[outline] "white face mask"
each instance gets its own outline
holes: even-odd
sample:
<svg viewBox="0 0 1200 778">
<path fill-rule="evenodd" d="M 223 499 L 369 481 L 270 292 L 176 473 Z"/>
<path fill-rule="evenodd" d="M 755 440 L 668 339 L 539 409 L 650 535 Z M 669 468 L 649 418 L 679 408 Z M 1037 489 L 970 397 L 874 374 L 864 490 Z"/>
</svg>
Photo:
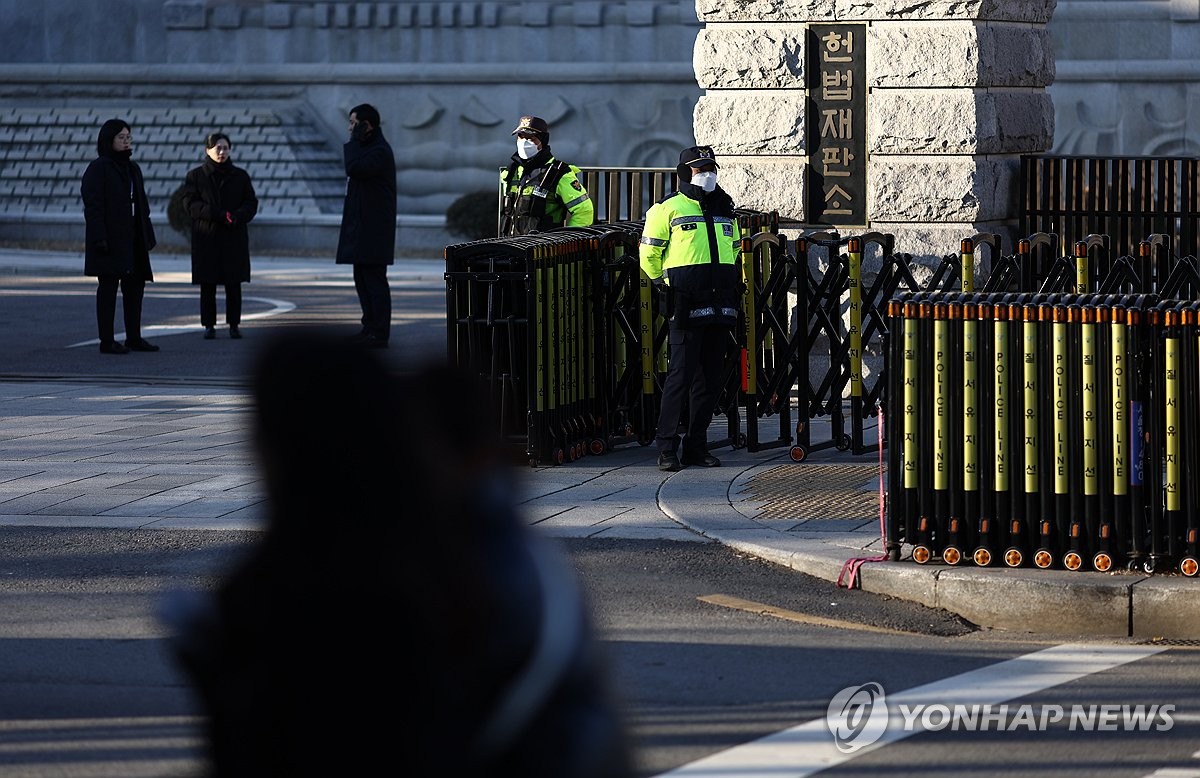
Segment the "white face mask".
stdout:
<svg viewBox="0 0 1200 778">
<path fill-rule="evenodd" d="M 714 171 L 707 171 L 693 174 L 691 178 L 691 183 L 703 189 L 707 193 L 715 190 L 717 183 L 717 173 Z"/>
<path fill-rule="evenodd" d="M 523 138 L 518 138 L 516 145 L 517 153 L 521 159 L 529 159 L 537 154 L 539 150 L 535 141 Z"/>
</svg>

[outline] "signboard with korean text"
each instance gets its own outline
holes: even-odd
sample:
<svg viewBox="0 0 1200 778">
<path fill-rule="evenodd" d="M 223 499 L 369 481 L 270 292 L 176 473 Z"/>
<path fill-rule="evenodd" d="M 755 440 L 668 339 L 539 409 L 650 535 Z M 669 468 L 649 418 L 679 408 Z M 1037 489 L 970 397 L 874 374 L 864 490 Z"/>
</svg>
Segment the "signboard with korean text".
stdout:
<svg viewBox="0 0 1200 778">
<path fill-rule="evenodd" d="M 808 28 L 806 82 L 808 95 L 807 144 L 809 159 L 807 223 L 817 224 L 862 226 L 867 223 L 866 194 L 866 112 L 867 94 L 866 69 L 866 24 L 810 24 Z"/>
</svg>

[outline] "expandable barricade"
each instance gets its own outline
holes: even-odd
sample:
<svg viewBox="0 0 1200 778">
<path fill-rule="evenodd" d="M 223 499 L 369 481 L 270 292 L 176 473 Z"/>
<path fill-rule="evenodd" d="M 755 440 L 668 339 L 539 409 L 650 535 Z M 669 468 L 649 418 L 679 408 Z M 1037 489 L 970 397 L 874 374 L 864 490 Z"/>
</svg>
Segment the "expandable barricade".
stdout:
<svg viewBox="0 0 1200 778">
<path fill-rule="evenodd" d="M 941 562 L 1107 571 L 1122 566 L 1150 571 L 1170 567 L 1192 577 L 1200 571 L 1200 341 L 1197 302 L 1162 301 L 1155 295 L 989 293 L 899 295 L 888 307 L 891 329 L 899 335 L 888 351 L 891 357 L 889 439 L 895 441 L 896 472 L 889 473 L 886 539 L 890 556 L 897 559 L 901 543 L 911 543 L 916 563 Z"/>
</svg>

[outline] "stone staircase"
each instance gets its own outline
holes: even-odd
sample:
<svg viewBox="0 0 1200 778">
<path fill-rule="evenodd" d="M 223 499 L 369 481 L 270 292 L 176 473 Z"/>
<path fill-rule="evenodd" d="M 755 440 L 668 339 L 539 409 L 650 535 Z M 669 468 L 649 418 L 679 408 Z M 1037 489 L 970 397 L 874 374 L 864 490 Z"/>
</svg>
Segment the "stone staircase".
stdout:
<svg viewBox="0 0 1200 778">
<path fill-rule="evenodd" d="M 260 201 L 260 214 L 295 217 L 340 214 L 346 185 L 341 152 L 309 110 L 302 104 L 271 105 L 258 100 L 241 105 L 225 103 L 220 107 L 177 107 L 150 103 L 76 107 L 0 104 L 0 219 L 19 217 L 42 217 L 54 222 L 55 216 L 83 218 L 79 182 L 88 163 L 95 157 L 96 136 L 102 122 L 115 116 L 129 121 L 133 132 L 134 157 L 145 173 L 147 191 L 153 211 L 164 212 L 173 192 L 183 183 L 186 172 L 204 159 L 203 139 L 209 132 L 222 131 L 232 138 L 234 162 L 248 171 Z"/>
</svg>

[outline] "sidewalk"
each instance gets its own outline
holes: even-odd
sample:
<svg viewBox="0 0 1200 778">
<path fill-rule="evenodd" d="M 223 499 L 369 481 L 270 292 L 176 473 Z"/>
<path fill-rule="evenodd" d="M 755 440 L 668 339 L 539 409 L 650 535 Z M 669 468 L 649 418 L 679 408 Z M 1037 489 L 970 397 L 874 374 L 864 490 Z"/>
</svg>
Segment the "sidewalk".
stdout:
<svg viewBox="0 0 1200 778">
<path fill-rule="evenodd" d="M 250 530 L 262 527 L 264 495 L 249 434 L 249 400 L 238 387 L 117 385 L 112 382 L 0 381 L 0 525 L 169 529 Z M 631 444 L 560 466 L 518 469 L 520 507 L 531 525 L 550 536 L 714 541 L 809 575 L 836 582 L 847 559 L 882 555 L 879 481 L 883 473 L 877 452 L 856 457 L 829 447 L 812 453 L 801 463 L 791 462 L 786 446 L 759 452 L 718 448 L 722 468 L 687 468 L 675 474 L 658 471 L 654 449 Z M 1200 581 L 1170 574 L 1108 573 L 917 565 L 907 558 L 897 562 L 865 562 L 857 573 L 863 590 L 950 610 L 981 626 L 1024 632 L 1185 640 L 1200 639 Z M 78 256 L 0 251 L 0 272 L 48 272 L 55 267 L 78 272 Z M 256 272 L 325 276 L 349 273 L 328 260 L 256 259 Z M 393 274 L 398 278 L 441 278 L 440 260 L 399 260 Z M 157 273 L 181 272 L 187 257 L 155 259 Z M 820 440 L 818 419 L 812 440 Z"/>
</svg>

